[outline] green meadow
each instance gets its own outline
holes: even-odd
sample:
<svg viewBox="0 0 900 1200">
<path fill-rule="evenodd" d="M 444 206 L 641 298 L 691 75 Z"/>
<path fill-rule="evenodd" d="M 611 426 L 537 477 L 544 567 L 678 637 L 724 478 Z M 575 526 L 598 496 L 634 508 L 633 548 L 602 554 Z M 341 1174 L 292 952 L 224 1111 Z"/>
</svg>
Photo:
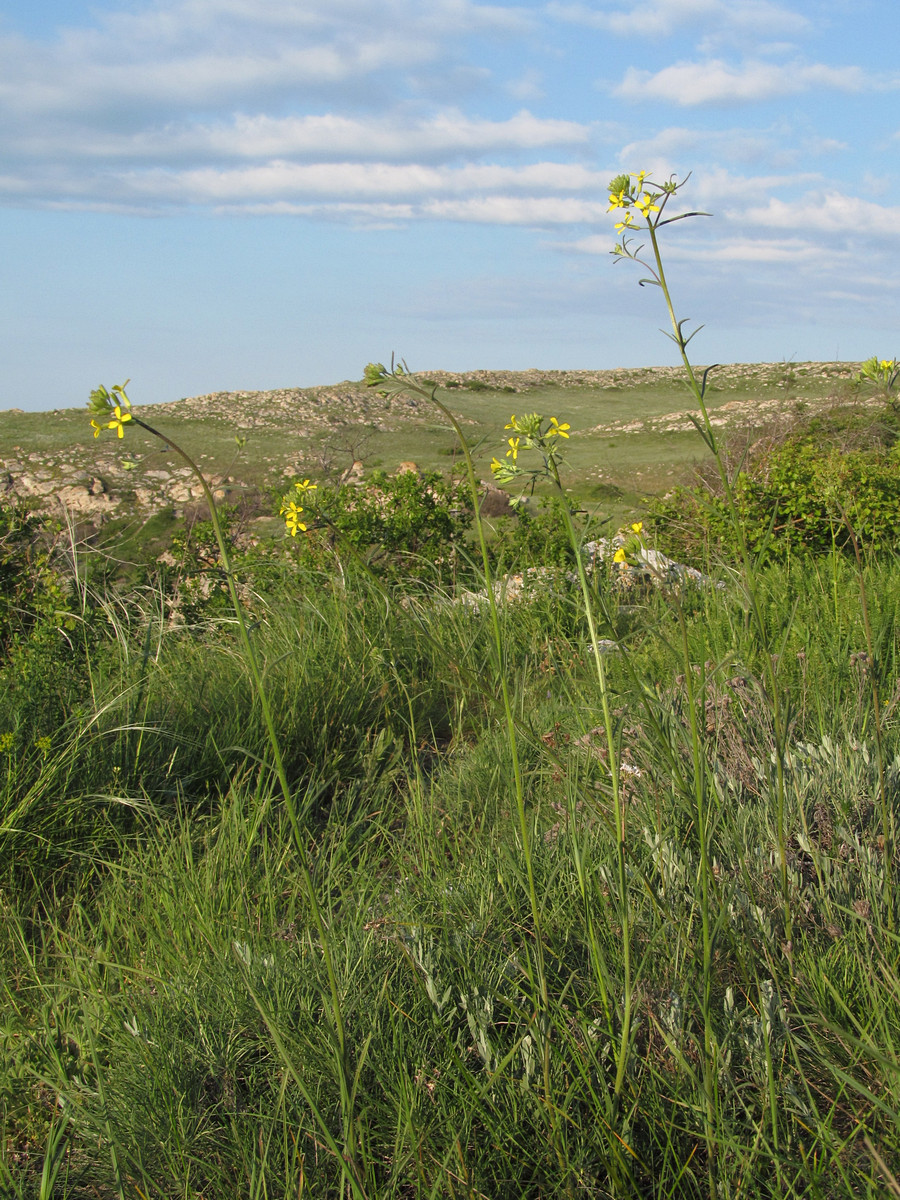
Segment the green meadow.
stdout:
<svg viewBox="0 0 900 1200">
<path fill-rule="evenodd" d="M 355 494 L 392 497 L 407 525 L 361 527 L 359 502 L 322 487 L 306 533 L 287 537 L 272 499 L 268 533 L 249 545 L 225 523 L 228 570 L 207 525 L 164 519 L 174 567 L 144 557 L 121 573 L 122 542 L 64 533 L 12 503 L 1 508 L 2 682 L 0 689 L 0 954 L 3 966 L 0 1188 L 9 1197 L 882 1197 L 900 1191 L 900 999 L 896 839 L 899 579 L 894 499 L 884 493 L 879 537 L 839 536 L 864 522 L 831 482 L 818 515 L 834 532 L 827 553 L 805 540 L 813 516 L 760 536 L 749 577 L 734 546 L 700 510 L 691 540 L 665 506 L 650 502 L 707 455 L 698 433 L 621 428 L 689 407 L 681 384 L 648 381 L 625 389 L 439 390 L 474 446 L 479 476 L 505 443 L 510 410 L 551 413 L 573 425 L 564 475 L 579 546 L 643 515 L 619 563 L 594 564 L 581 592 L 560 506 L 491 520 L 486 558 L 500 601 L 490 610 L 471 508 L 448 492 L 445 526 L 378 475 Z M 773 477 L 777 446 L 811 439 L 891 466 L 896 422 L 889 402 L 847 405 L 846 385 L 816 376 L 804 396 L 786 395 L 754 479 Z M 365 476 L 405 459 L 447 473 L 454 437 L 437 410 L 407 430 L 374 434 Z M 9 415 L 20 447 L 90 441 L 85 414 Z M 234 449 L 234 429 L 181 415 L 167 427 L 212 465 Z M 656 544 L 703 572 L 701 582 L 661 580 L 639 564 Z M 222 580 L 232 573 L 262 688 L 255 688 L 241 631 Z M 277 434 L 260 429 L 245 447 L 248 464 L 277 458 Z M 749 382 L 711 395 L 711 404 L 761 399 L 759 369 Z M 514 601 L 501 581 L 523 570 L 535 585 Z M 135 456 L 151 436 L 134 427 L 124 441 Z M 743 426 L 732 431 L 734 454 L 748 442 Z"/>
<path fill-rule="evenodd" d="M 900 370 L 895 360 L 695 368 L 667 286 L 658 237 L 682 183 L 639 173 L 609 183 L 621 257 L 633 259 L 661 290 L 682 367 L 641 371 L 415 374 L 370 363 L 360 384 L 209 396 L 143 408 L 120 388 L 94 390 L 88 414 L 2 414 L 7 493 L 0 505 L 0 1193 L 9 1198 L 450 1200 L 876 1198 L 900 1194 L 900 907 L 897 817 L 900 782 Z M 79 506 L 80 517 L 53 514 L 54 490 Z"/>
</svg>

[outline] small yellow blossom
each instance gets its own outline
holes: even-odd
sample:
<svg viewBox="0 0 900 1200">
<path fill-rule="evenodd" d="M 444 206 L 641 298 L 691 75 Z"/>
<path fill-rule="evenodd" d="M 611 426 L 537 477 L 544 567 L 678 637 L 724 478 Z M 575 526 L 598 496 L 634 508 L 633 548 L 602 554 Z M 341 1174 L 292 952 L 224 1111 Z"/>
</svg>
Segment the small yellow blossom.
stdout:
<svg viewBox="0 0 900 1200">
<path fill-rule="evenodd" d="M 307 527 L 300 519 L 304 509 L 293 501 L 290 501 L 282 506 L 280 513 L 285 516 L 286 528 L 295 537 L 298 531 L 307 531 Z"/>
<path fill-rule="evenodd" d="M 520 438 L 517 437 L 508 439 L 508 443 L 510 448 L 507 452 L 507 457 L 511 457 L 514 463 L 517 459 L 520 442 Z"/>
<path fill-rule="evenodd" d="M 638 522 L 636 523 L 632 523 L 631 528 L 636 535 L 641 535 L 643 527 L 643 522 Z"/>
<path fill-rule="evenodd" d="M 551 425 L 547 432 L 547 437 L 557 435 L 564 438 L 568 438 L 570 433 L 566 432 L 572 427 L 567 423 L 560 424 L 556 417 L 550 417 Z"/>
<path fill-rule="evenodd" d="M 498 458 L 494 457 L 491 462 L 490 467 L 491 471 L 495 473 L 499 470 L 503 470 L 504 465 Z"/>
<path fill-rule="evenodd" d="M 512 414 L 509 422 L 503 427 L 506 429 L 516 430 L 518 427 L 516 415 Z"/>
<path fill-rule="evenodd" d="M 619 547 L 616 551 L 613 557 L 613 562 L 620 564 L 627 564 L 627 556 L 624 547 Z"/>
<path fill-rule="evenodd" d="M 653 197 L 649 194 L 645 194 L 635 201 L 635 206 L 643 217 L 649 219 L 650 212 L 660 212 L 659 206 L 651 203 Z"/>
<path fill-rule="evenodd" d="M 103 430 L 107 428 L 107 422 L 99 423 L 92 419 L 90 423 L 94 431 L 94 437 L 97 438 Z"/>
<path fill-rule="evenodd" d="M 124 424 L 132 419 L 131 413 L 123 412 L 121 405 L 117 404 L 113 409 L 114 417 L 107 423 L 106 428 L 112 430 L 116 430 L 118 438 L 123 438 L 124 434 Z"/>
<path fill-rule="evenodd" d="M 316 490 L 317 486 L 316 484 L 312 484 L 309 479 L 306 479 L 301 482 L 295 482 L 294 489 L 299 493 L 303 493 L 307 491 Z"/>
<path fill-rule="evenodd" d="M 36 739 L 34 744 L 36 749 L 42 754 L 45 755 L 50 751 L 52 743 L 50 736 L 45 735 Z"/>
<path fill-rule="evenodd" d="M 0 753 L 10 753 L 14 745 L 15 738 L 12 731 L 7 731 L 0 735 Z"/>
</svg>

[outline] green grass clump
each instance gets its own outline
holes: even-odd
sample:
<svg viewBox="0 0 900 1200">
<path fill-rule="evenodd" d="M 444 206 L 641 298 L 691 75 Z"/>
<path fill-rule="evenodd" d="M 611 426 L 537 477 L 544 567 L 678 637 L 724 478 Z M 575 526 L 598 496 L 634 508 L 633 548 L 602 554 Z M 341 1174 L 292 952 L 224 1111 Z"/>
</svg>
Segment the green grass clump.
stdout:
<svg viewBox="0 0 900 1200">
<path fill-rule="evenodd" d="M 330 938 L 350 1058 L 358 1193 L 375 1196 L 706 1195 L 709 1148 L 702 1056 L 714 1055 L 714 1175 L 734 1195 L 879 1195 L 898 1152 L 896 901 L 880 853 L 880 788 L 896 806 L 896 564 L 889 557 L 864 570 L 878 667 L 859 659 L 865 643 L 857 576 L 849 565 L 773 567 L 760 579 L 760 603 L 780 631 L 779 677 L 793 705 L 783 814 L 792 932 L 786 945 L 776 829 L 774 743 L 762 662 L 738 587 L 687 592 L 681 604 L 650 594 L 636 607 L 604 591 L 602 633 L 620 639 L 624 651 L 608 660 L 615 742 L 626 809 L 626 895 L 618 895 L 607 748 L 585 632 L 562 594 L 502 609 L 505 663 L 518 729 L 549 995 L 543 1028 L 535 1024 L 530 923 L 508 743 L 498 723 L 487 617 L 436 593 L 407 602 L 346 562 L 343 578 L 298 573 L 266 596 L 256 637 Z M 53 1165 L 60 1195 L 341 1194 L 341 1098 L 323 967 L 287 815 L 271 786 L 264 730 L 229 627 L 156 629 L 146 651 L 152 612 L 132 616 L 82 667 L 95 684 L 46 752 L 28 751 L 28 707 L 4 761 L 2 955 L 5 981 L 2 1168 L 12 1195 L 38 1194 L 42 1169 Z M 710 815 L 712 970 L 705 975 L 698 903 L 697 789 Z M 622 903 L 628 908 L 635 988 L 620 1102 L 611 1091 L 621 1042 Z M 874 738 L 874 686 L 883 695 L 881 766 Z M 64 704 L 76 673 L 42 681 Z M 545 1098 L 547 1084 L 563 1122 L 552 1138 Z M 677 643 L 683 625 L 695 674 L 690 684 Z M 701 756 L 693 751 L 690 712 L 699 712 Z M 548 1080 L 538 1050 L 550 1041 Z"/>
</svg>

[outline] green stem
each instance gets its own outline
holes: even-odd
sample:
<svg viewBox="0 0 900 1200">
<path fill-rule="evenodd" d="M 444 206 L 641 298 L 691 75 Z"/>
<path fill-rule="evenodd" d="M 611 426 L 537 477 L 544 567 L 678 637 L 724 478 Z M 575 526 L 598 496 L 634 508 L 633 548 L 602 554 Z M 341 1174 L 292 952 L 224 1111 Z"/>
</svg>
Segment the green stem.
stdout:
<svg viewBox="0 0 900 1200">
<path fill-rule="evenodd" d="M 479 509 L 479 489 L 473 459 L 464 432 L 450 409 L 438 399 L 435 388 L 428 389 L 405 373 L 391 376 L 400 390 L 413 390 L 435 405 L 451 425 L 458 439 L 464 457 L 467 480 L 472 497 L 476 530 L 480 549 L 507 735 L 513 766 L 517 815 L 533 925 L 535 949 L 535 970 L 539 993 L 538 1032 L 542 1053 L 542 1070 L 545 1100 L 550 1114 L 556 1153 L 569 1191 L 572 1185 L 571 1174 L 566 1165 L 560 1130 L 560 1117 L 552 1097 L 550 1015 L 550 1001 L 543 938 L 541 913 L 534 874 L 531 838 L 518 745 L 517 729 L 504 666 L 504 646 L 498 606 L 493 589 L 489 553 Z"/>
<path fill-rule="evenodd" d="M 776 827 L 784 920 L 785 940 L 789 943 L 792 937 L 792 918 L 789 893 L 785 825 L 785 774 L 786 732 L 774 659 L 769 650 L 768 633 L 757 594 L 753 561 L 735 499 L 732 485 L 705 402 L 704 389 L 698 381 L 687 351 L 687 343 L 677 319 L 666 277 L 654 222 L 647 221 L 656 267 L 656 279 L 663 293 L 673 332 L 688 378 L 689 386 L 697 402 L 702 418 L 704 438 L 714 457 L 739 549 L 748 601 L 763 653 L 764 666 L 772 712 L 776 767 Z"/>
<path fill-rule="evenodd" d="M 597 675 L 607 746 L 616 834 L 616 855 L 623 951 L 623 1012 L 619 1052 L 617 1058 L 614 1096 L 618 1099 L 622 1092 L 630 1042 L 633 996 L 630 927 L 630 912 L 626 863 L 626 839 L 625 816 L 620 787 L 616 742 L 609 702 L 609 691 L 604 661 L 595 624 L 591 594 L 580 543 L 572 517 L 569 504 L 562 487 L 555 456 L 550 455 L 547 460 L 552 477 L 562 500 L 562 509 L 568 536 L 574 552 L 583 605 L 586 616 Z M 608 1001 L 604 983 L 602 1000 L 608 1012 Z"/>
</svg>

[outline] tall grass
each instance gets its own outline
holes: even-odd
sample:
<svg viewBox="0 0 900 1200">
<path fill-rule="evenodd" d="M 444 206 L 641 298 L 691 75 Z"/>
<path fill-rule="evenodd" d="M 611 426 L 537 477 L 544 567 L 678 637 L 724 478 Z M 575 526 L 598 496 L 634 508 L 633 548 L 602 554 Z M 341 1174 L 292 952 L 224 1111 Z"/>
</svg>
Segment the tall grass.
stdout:
<svg viewBox="0 0 900 1200">
<path fill-rule="evenodd" d="M 632 1010 L 618 1108 L 615 1101 L 624 1013 L 619 848 L 604 729 L 586 633 L 560 603 L 547 598 L 499 610 L 542 931 L 558 1137 L 551 1141 L 530 971 L 531 915 L 516 812 L 514 768 L 491 683 L 492 632 L 487 616 L 438 597 L 406 607 L 351 570 L 333 592 L 308 579 L 269 597 L 268 616 L 255 634 L 307 837 L 351 1049 L 356 1188 L 370 1196 L 708 1195 L 709 1139 L 714 1138 L 716 1187 L 729 1196 L 883 1195 L 897 1159 L 897 956 L 878 841 L 880 787 L 870 683 L 854 657 L 866 644 L 853 571 L 794 567 L 760 577 L 759 595 L 787 629 L 778 671 L 793 702 L 783 812 L 794 937 L 784 944 L 771 725 L 760 658 L 739 592 L 708 589 L 686 598 L 681 615 L 655 594 L 622 610 L 610 594 L 607 614 L 624 653 L 607 659 L 613 728 L 628 829 L 626 879 L 633 958 Z M 5 826 L 3 1161 L 11 1194 L 37 1195 L 48 1170 L 60 1195 L 337 1195 L 345 1187 L 341 1086 L 327 1010 L 328 989 L 291 826 L 264 765 L 265 736 L 226 627 L 207 634 L 167 634 L 144 682 L 143 775 L 121 786 L 123 750 L 135 747 L 136 728 L 118 720 L 114 694 L 61 736 L 60 759 L 8 758 L 4 794 L 40 796 Z M 874 643 L 895 654 L 898 574 L 891 561 L 864 569 Z M 23 889 L 23 866 L 38 880 L 51 838 L 78 848 L 77 864 Z M 883 712 L 886 796 L 896 802 L 895 708 Z M 165 770 L 176 746 L 196 746 L 193 771 Z M 704 787 L 706 832 L 697 829 L 698 774 Z M 707 846 L 706 937 L 699 885 Z"/>
</svg>

